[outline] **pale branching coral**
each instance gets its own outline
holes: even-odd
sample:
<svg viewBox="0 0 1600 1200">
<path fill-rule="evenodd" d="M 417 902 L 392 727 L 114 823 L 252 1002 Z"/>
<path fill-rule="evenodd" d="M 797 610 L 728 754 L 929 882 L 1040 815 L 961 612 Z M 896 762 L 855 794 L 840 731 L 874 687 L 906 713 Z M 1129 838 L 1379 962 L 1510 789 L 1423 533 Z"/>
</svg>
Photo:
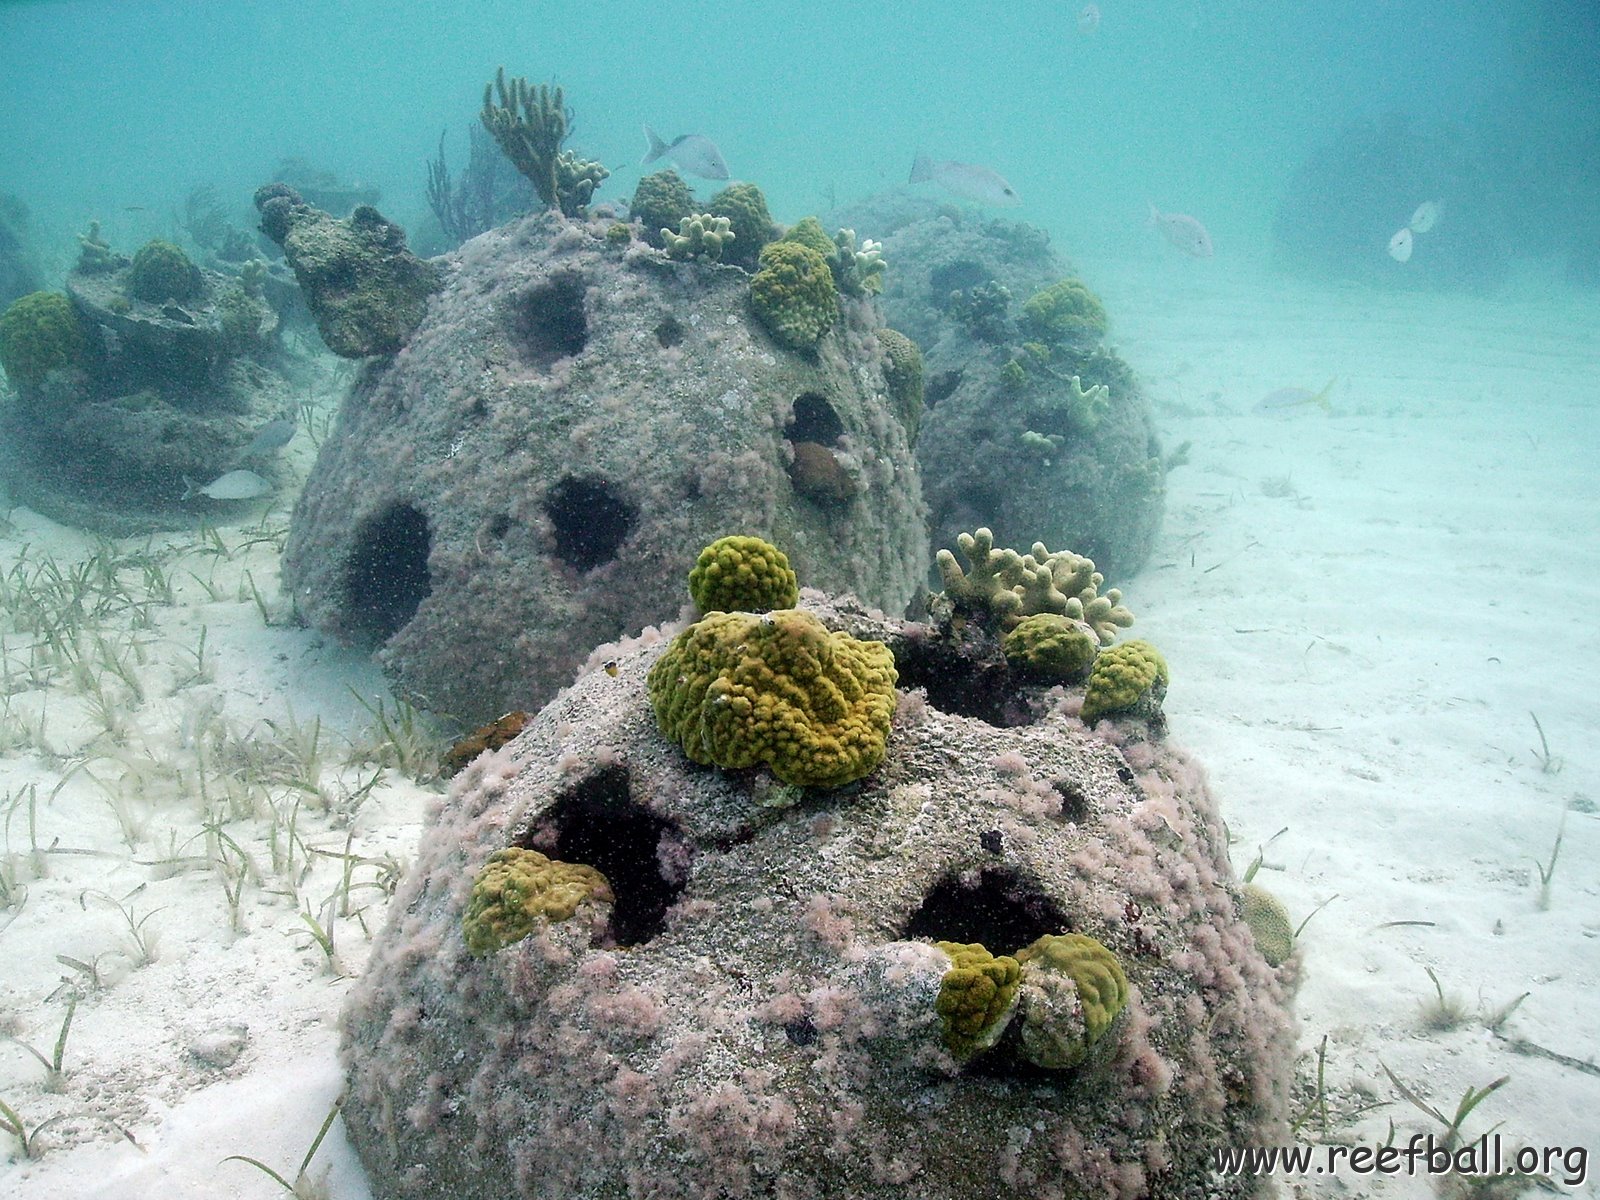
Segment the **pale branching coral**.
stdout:
<svg viewBox="0 0 1600 1200">
<path fill-rule="evenodd" d="M 944 582 L 944 593 L 958 608 L 992 619 L 1003 629 L 1012 630 L 1026 615 L 1051 612 L 1091 627 L 1103 647 L 1114 642 L 1117 629 L 1132 625 L 1133 615 L 1122 603 L 1121 592 L 1113 588 L 1100 595 L 1099 588 L 1104 581 L 1091 559 L 1068 551 L 1049 552 L 1042 542 L 1036 542 L 1027 556 L 1008 549 L 995 550 L 990 530 L 981 528 L 970 535 L 962 533 L 957 544 L 970 565 L 964 572 L 948 549 L 939 551 L 937 562 Z"/>
<path fill-rule="evenodd" d="M 668 228 L 660 229 L 661 241 L 670 257 L 677 259 L 701 259 L 714 262 L 722 258 L 724 248 L 735 240 L 736 236 L 732 230 L 730 218 L 708 214 L 701 214 L 683 217 L 676 232 Z"/>
</svg>

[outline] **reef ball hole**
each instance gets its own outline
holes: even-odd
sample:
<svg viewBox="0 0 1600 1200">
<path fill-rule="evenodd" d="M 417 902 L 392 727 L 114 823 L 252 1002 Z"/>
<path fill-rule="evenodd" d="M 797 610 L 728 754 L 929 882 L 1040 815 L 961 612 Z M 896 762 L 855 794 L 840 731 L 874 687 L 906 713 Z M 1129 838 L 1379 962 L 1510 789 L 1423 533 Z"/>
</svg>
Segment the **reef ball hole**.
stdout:
<svg viewBox="0 0 1600 1200">
<path fill-rule="evenodd" d="M 611 933 L 620 946 L 635 946 L 648 942 L 663 930 L 667 911 L 682 890 L 682 884 L 666 881 L 660 868 L 663 837 L 671 839 L 676 827 L 635 803 L 629 795 L 626 770 L 617 767 L 592 775 L 560 798 L 519 843 L 525 848 L 538 848 L 559 861 L 591 865 L 605 876 L 616 898 L 611 920 Z"/>
<path fill-rule="evenodd" d="M 970 872 L 948 876 L 932 889 L 901 935 L 906 939 L 925 939 L 982 944 L 993 954 L 1008 954 L 1029 945 L 1042 935 L 1062 933 L 1070 928 L 1068 917 L 1060 905 L 1012 870 L 986 867 L 974 879 Z"/>
<path fill-rule="evenodd" d="M 924 407 L 930 409 L 955 391 L 962 381 L 964 373 L 960 368 L 941 372 L 930 377 L 926 382 L 924 390 Z"/>
<path fill-rule="evenodd" d="M 346 626 L 352 639 L 370 648 L 379 645 L 405 626 L 432 589 L 428 563 L 432 539 L 426 516 L 412 505 L 398 504 L 364 520 L 357 528 L 354 547 L 344 569 Z"/>
<path fill-rule="evenodd" d="M 584 308 L 584 284 L 582 278 L 574 273 L 554 277 L 529 289 L 513 302 L 511 323 L 516 342 L 528 363 L 540 367 L 548 367 L 560 359 L 576 355 L 584 349 L 588 336 L 587 319 Z"/>
<path fill-rule="evenodd" d="M 844 432 L 844 426 L 836 411 L 826 398 L 816 393 L 804 393 L 796 399 L 793 414 L 782 435 L 793 443 L 815 443 L 830 447 Z"/>
<path fill-rule="evenodd" d="M 544 501 L 544 511 L 551 524 L 556 558 L 579 571 L 587 571 L 613 560 L 638 520 L 638 507 L 621 497 L 605 480 L 567 476 L 549 488 Z"/>
<path fill-rule="evenodd" d="M 909 641 L 895 649 L 895 657 L 900 689 L 925 689 L 928 705 L 941 712 L 977 719 L 999 728 L 1013 728 L 1033 723 L 1038 717 L 1019 694 L 1013 676 L 1000 657 L 988 662 L 962 653 L 962 648 L 932 638 Z"/>
<path fill-rule="evenodd" d="M 488 536 L 496 540 L 502 539 L 510 532 L 512 525 L 512 518 L 506 514 L 498 514 L 489 521 L 486 531 Z"/>
<path fill-rule="evenodd" d="M 654 333 L 660 346 L 665 349 L 674 347 L 682 343 L 686 335 L 685 326 L 674 317 L 668 316 L 655 326 Z"/>
<path fill-rule="evenodd" d="M 1061 799 L 1061 819 L 1067 823 L 1078 824 L 1089 818 L 1089 804 L 1086 796 L 1078 786 L 1066 780 L 1054 780 L 1051 785 Z"/>
<path fill-rule="evenodd" d="M 958 260 L 933 270 L 930 275 L 930 299 L 935 306 L 941 308 L 948 304 L 952 292 L 963 292 L 993 281 L 993 272 L 978 262 L 971 260 Z"/>
</svg>

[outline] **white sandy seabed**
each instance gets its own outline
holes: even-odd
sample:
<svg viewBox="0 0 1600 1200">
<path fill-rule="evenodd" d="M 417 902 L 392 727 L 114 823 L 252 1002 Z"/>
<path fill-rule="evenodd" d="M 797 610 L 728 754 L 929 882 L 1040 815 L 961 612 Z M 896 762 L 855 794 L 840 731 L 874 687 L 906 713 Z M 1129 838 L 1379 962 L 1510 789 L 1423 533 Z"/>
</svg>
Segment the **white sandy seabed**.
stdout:
<svg viewBox="0 0 1600 1200">
<path fill-rule="evenodd" d="M 1592 684 L 1600 674 L 1600 299 L 1533 280 L 1496 299 L 1326 288 L 1155 255 L 1097 274 L 1121 351 L 1144 374 L 1168 447 L 1190 441 L 1189 464 L 1171 472 L 1166 525 L 1151 563 L 1124 587 L 1138 627 L 1172 663 L 1171 735 L 1207 763 L 1235 838 L 1234 858 L 1308 921 L 1302 935 L 1300 1140 L 1373 1145 L 1443 1128 L 1396 1086 L 1451 1117 L 1464 1093 L 1506 1079 L 1465 1120 L 1467 1138 L 1495 1128 L 1507 1145 L 1600 1151 L 1600 1027 L 1593 1017 L 1600 980 L 1600 719 Z M 6 670 L 0 744 L 0 1033 L 0 1097 L 29 1131 L 28 1149 L 0 1133 L 0 1194 L 38 1200 L 272 1197 L 284 1188 L 233 1154 L 253 1157 L 291 1181 L 337 1096 L 336 1017 L 435 787 L 408 776 L 404 720 L 369 663 L 307 631 L 264 625 L 257 592 L 271 609 L 287 501 L 212 540 L 175 536 L 106 546 L 14 508 L 0 542 Z M 1431 1183 L 1341 1174 L 1282 1180 L 1285 1195 L 1431 1196 Z M 307 1174 L 337 1200 L 363 1200 L 368 1187 L 335 1122 Z M 1332 377 L 1332 410 L 1255 411 L 1260 396 L 1287 385 L 1316 389 Z M 58 1079 L 48 1070 L 70 1007 Z"/>
</svg>

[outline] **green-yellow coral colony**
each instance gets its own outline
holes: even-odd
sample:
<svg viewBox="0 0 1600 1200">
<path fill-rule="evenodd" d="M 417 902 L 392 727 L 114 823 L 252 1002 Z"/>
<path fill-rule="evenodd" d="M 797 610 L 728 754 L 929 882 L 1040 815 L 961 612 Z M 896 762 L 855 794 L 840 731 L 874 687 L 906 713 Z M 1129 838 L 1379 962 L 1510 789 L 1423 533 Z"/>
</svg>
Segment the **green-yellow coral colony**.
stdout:
<svg viewBox="0 0 1600 1200">
<path fill-rule="evenodd" d="M 703 613 L 740 611 L 757 613 L 795 607 L 799 597 L 797 578 L 784 552 L 761 538 L 735 535 L 720 538 L 702 550 L 689 574 L 689 590 L 696 607 Z"/>
<path fill-rule="evenodd" d="M 520 76 L 507 82 L 503 66 L 485 89 L 480 121 L 519 171 L 530 180 L 543 204 L 570 217 L 580 215 L 601 182 L 611 173 L 598 162 L 579 158 L 562 147 L 571 130 L 571 114 L 565 103 L 563 88 L 544 85 L 531 86 Z"/>
<path fill-rule="evenodd" d="M 1024 618 L 1003 638 L 1002 647 L 1008 662 L 1027 675 L 1051 682 L 1075 683 L 1085 681 L 1101 648 L 1094 632 L 1084 623 L 1056 613 L 1037 613 Z"/>
<path fill-rule="evenodd" d="M 837 311 L 834 279 L 824 255 L 799 242 L 771 242 L 760 251 L 760 266 L 751 281 L 751 298 L 755 313 L 772 335 L 784 345 L 797 350 L 810 350 L 833 324 Z"/>
<path fill-rule="evenodd" d="M 159 239 L 148 242 L 135 253 L 128 274 L 127 291 L 136 298 L 152 304 L 193 299 L 201 290 L 201 273 L 179 246 Z"/>
<path fill-rule="evenodd" d="M 1272 893 L 1254 883 L 1245 883 L 1241 891 L 1241 916 L 1251 931 L 1258 949 L 1269 965 L 1277 968 L 1292 954 L 1295 942 L 1295 934 L 1292 922 L 1284 906 Z"/>
<path fill-rule="evenodd" d="M 1078 1066 L 1111 1027 L 1131 995 L 1125 973 L 1114 954 L 1093 937 L 1072 933 L 1044 936 L 1011 955 L 993 955 L 983 944 L 939 941 L 933 944 L 952 961 L 942 979 L 934 1008 L 941 1020 L 944 1045 L 961 1061 L 994 1047 L 1015 1020 L 1019 1034 L 1013 1041 L 1018 1057 L 1044 1069 L 1065 1070 Z"/>
<path fill-rule="evenodd" d="M 943 976 L 935 1007 L 943 1025 L 945 1044 L 957 1058 L 964 1059 L 992 1046 L 1004 1031 L 1012 1013 L 1021 977 L 1021 968 L 1017 959 L 1007 955 L 993 956 L 982 944 L 939 941 L 934 944 L 950 958 L 953 965 Z"/>
<path fill-rule="evenodd" d="M 895 704 L 896 671 L 890 650 L 880 642 L 858 640 L 845 633 L 829 631 L 813 614 L 792 607 L 759 615 L 747 612 L 713 612 L 678 635 L 651 668 L 647 688 L 658 725 L 694 762 L 731 769 L 765 766 L 782 783 L 804 787 L 835 788 L 869 774 L 883 760 Z"/>
<path fill-rule="evenodd" d="M 1021 966 L 1026 1011 L 1021 1029 L 1021 1054 L 1036 1065 L 1054 1070 L 1077 1066 L 1109 1028 L 1125 1006 L 1130 994 L 1126 976 L 1116 956 L 1096 939 L 1081 934 L 1068 934 L 1043 936 L 1014 955 Z M 1070 980 L 1071 992 L 1064 986 Z"/>
<path fill-rule="evenodd" d="M 82 322 L 68 298 L 64 294 L 40 291 L 24 295 L 8 306 L 0 317 L 0 365 L 15 388 L 34 387 L 42 383 L 51 370 L 82 366 L 88 357 L 90 344 Z"/>
<path fill-rule="evenodd" d="M 1149 642 L 1133 640 L 1106 650 L 1097 657 L 1090 675 L 1080 716 L 1086 724 L 1106 715 L 1133 711 L 1147 704 L 1158 706 L 1169 681 L 1168 668 L 1163 656 Z"/>
<path fill-rule="evenodd" d="M 474 955 L 487 956 L 530 935 L 543 923 L 555 923 L 571 918 L 584 903 L 614 903 L 613 893 L 605 876 L 591 866 L 556 861 L 537 851 L 513 847 L 494 852 L 475 879 L 462 923 L 465 943 Z"/>
<path fill-rule="evenodd" d="M 1098 592 L 1104 580 L 1091 559 L 1068 551 L 1050 552 L 1038 541 L 1026 556 L 1009 549 L 995 549 L 991 530 L 981 528 L 971 534 L 959 534 L 958 545 L 969 565 L 964 571 L 950 551 L 942 548 L 937 557 L 945 596 L 959 609 L 994 623 L 1009 632 L 1031 613 L 1055 613 L 1090 627 L 1103 647 L 1111 645 L 1117 630 L 1132 625 L 1133 615 L 1123 604 L 1120 589 Z"/>
<path fill-rule="evenodd" d="M 1022 306 L 1022 323 L 1024 330 L 1044 343 L 1080 347 L 1094 343 L 1105 335 L 1107 324 L 1106 312 L 1099 298 L 1078 279 L 1068 278 L 1062 280 L 1030 297 Z"/>
</svg>

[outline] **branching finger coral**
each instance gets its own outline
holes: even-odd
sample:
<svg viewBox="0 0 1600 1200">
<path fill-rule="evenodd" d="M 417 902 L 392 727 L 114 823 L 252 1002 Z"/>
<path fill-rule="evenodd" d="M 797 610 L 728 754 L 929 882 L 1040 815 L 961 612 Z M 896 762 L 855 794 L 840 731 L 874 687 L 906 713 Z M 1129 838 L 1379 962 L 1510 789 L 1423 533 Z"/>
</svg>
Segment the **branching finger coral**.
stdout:
<svg viewBox="0 0 1600 1200">
<path fill-rule="evenodd" d="M 668 228 L 660 229 L 660 240 L 670 256 L 675 259 L 699 259 L 715 262 L 722 258 L 725 247 L 737 239 L 729 219 L 709 214 L 701 214 L 683 217 L 676 232 Z"/>
<path fill-rule="evenodd" d="M 485 90 L 480 120 L 518 170 L 531 181 L 542 203 L 569 216 L 578 216 L 609 172 L 601 163 L 580 158 L 561 147 L 572 131 L 572 117 L 560 86 L 529 85 L 524 77 L 514 77 L 507 83 L 503 66 Z"/>
<path fill-rule="evenodd" d="M 960 609 L 993 621 L 1008 632 L 1026 615 L 1051 612 L 1090 626 L 1103 646 L 1112 644 L 1117 629 L 1131 626 L 1134 616 L 1122 603 L 1119 589 L 1109 589 L 1102 596 L 1098 589 L 1104 580 L 1091 559 L 1068 551 L 1049 552 L 1042 542 L 1036 542 L 1027 556 L 1010 549 L 995 550 L 992 532 L 983 527 L 969 535 L 964 533 L 958 536 L 958 546 L 970 564 L 964 572 L 950 551 L 942 549 L 936 558 L 944 584 L 944 594 Z"/>
</svg>

